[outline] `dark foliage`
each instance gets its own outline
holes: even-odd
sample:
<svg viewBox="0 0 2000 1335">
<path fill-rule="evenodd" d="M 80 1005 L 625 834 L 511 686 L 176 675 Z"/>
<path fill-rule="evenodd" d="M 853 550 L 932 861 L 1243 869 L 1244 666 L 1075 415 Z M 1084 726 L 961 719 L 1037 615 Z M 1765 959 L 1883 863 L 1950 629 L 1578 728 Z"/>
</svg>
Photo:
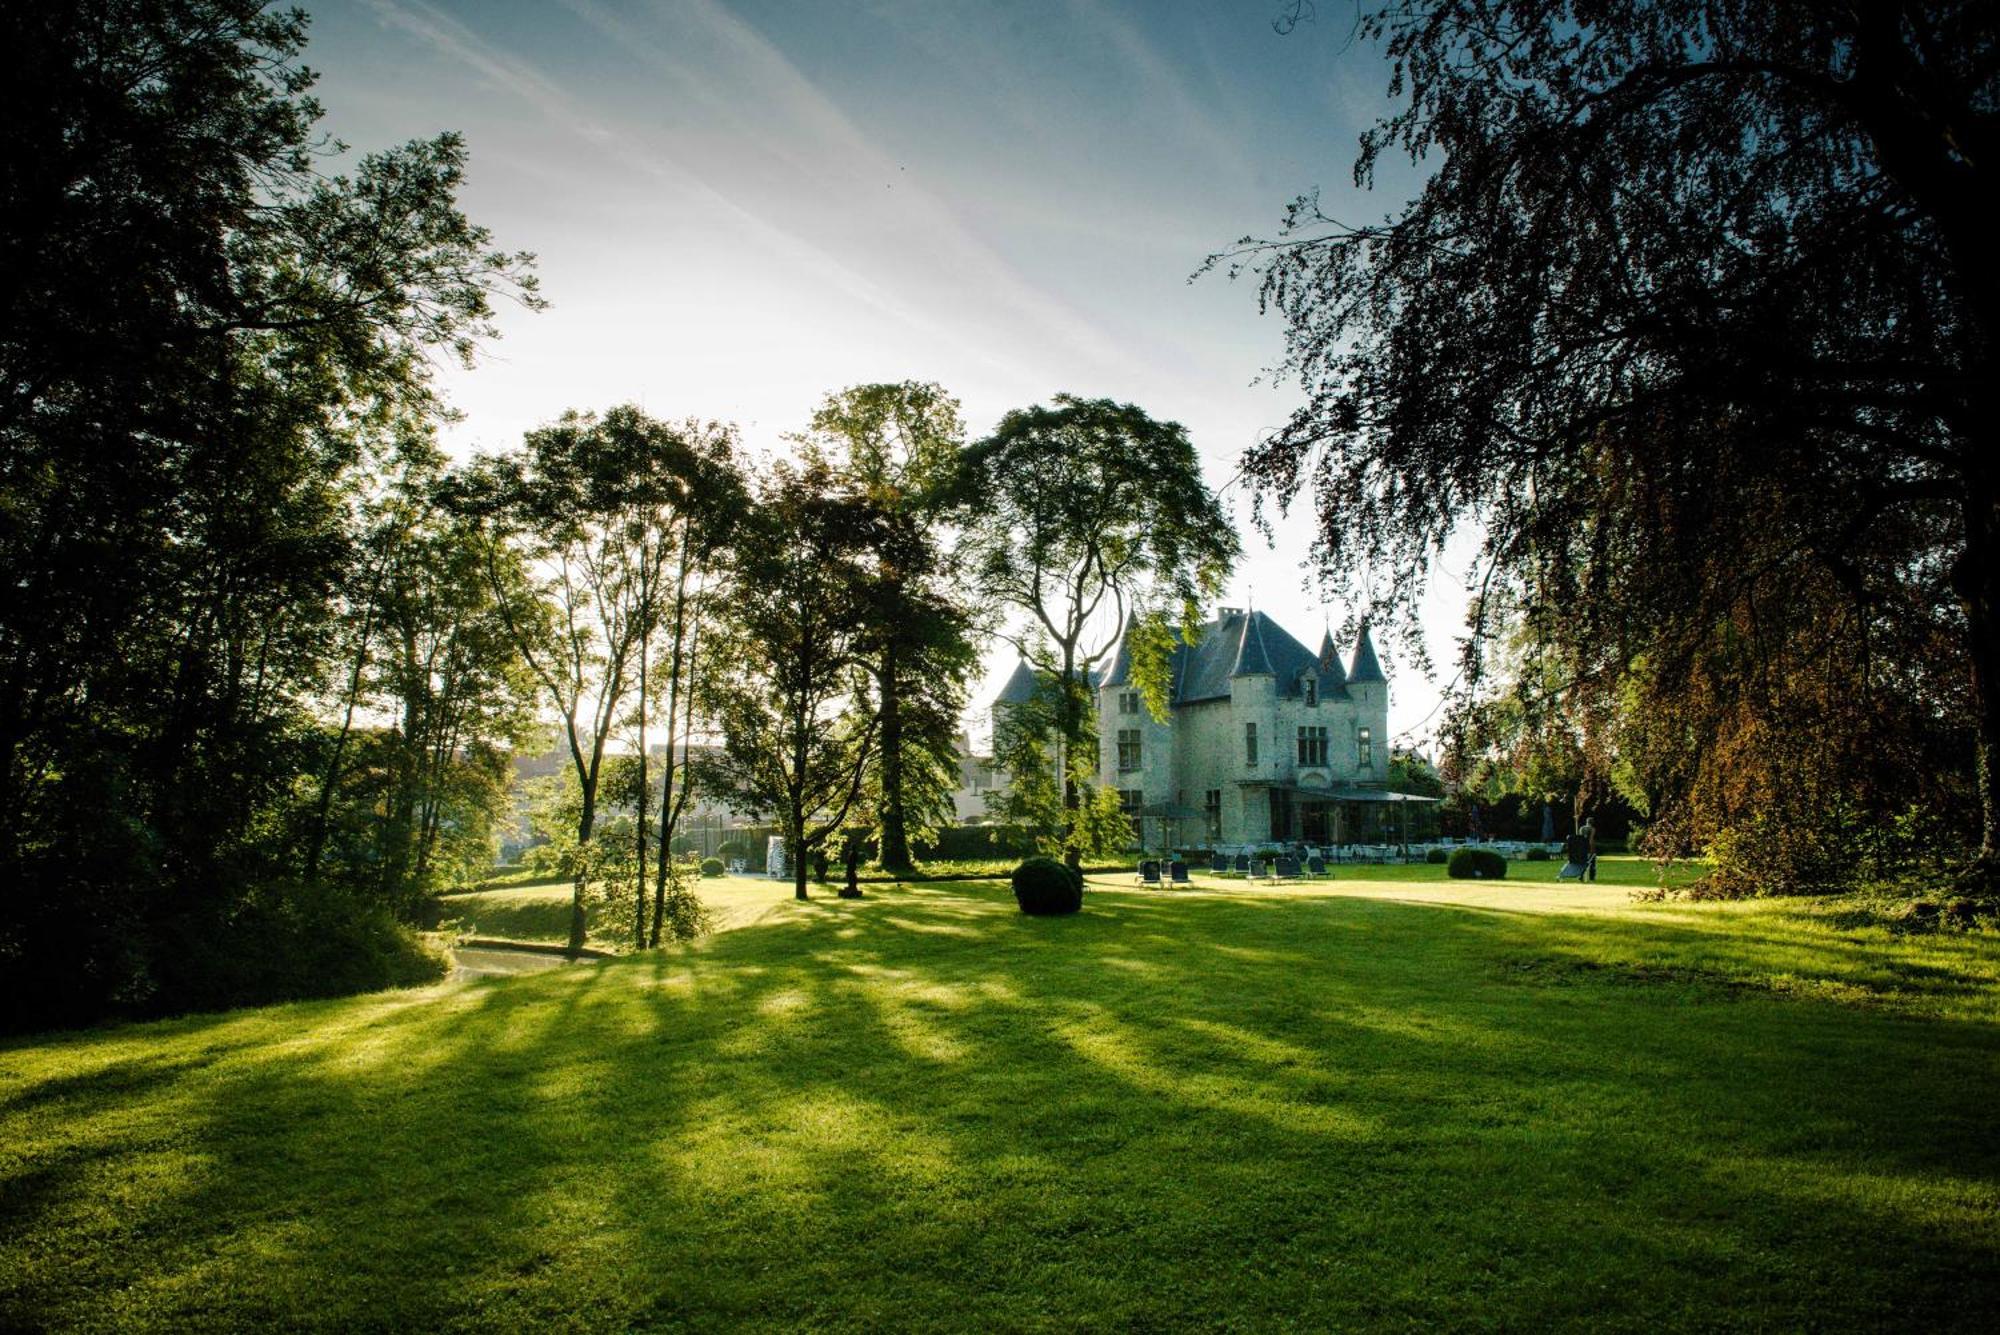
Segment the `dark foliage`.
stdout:
<svg viewBox="0 0 2000 1335">
<path fill-rule="evenodd" d="M 1042 916 L 1075 913 L 1081 909 L 1083 892 L 1081 876 L 1056 858 L 1038 856 L 1024 860 L 1012 874 L 1012 886 L 1017 903 L 1024 914 Z"/>
<path fill-rule="evenodd" d="M 1426 855 L 1426 863 L 1441 865 L 1448 863 L 1449 855 L 1444 848 L 1431 848 Z"/>
<path fill-rule="evenodd" d="M 2000 386 L 2000 248 L 1992 243 L 1994 145 L 2000 142 L 2000 27 L 1987 0 L 1846 6 L 1694 0 L 1609 5 L 1558 0 L 1445 0 L 1370 8 L 1360 30 L 1387 47 L 1402 108 L 1364 137 L 1355 175 L 1365 185 L 1389 154 L 1407 154 L 1429 173 L 1417 197 L 1378 226 L 1350 226 L 1301 199 L 1279 241 L 1239 252 L 1289 326 L 1288 368 L 1306 389 L 1306 404 L 1246 461 L 1264 496 L 1314 495 L 1324 572 L 1343 581 L 1369 570 L 1412 617 L 1432 558 L 1456 526 L 1475 516 L 1487 537 L 1465 685 L 1477 688 L 1486 630 L 1519 615 L 1531 646 L 1527 726 L 1563 719 L 1602 783 L 1618 777 L 1669 852 L 1699 846 L 1779 803 L 1787 827 L 1811 820 L 1838 793 L 1875 821 L 1907 800 L 1983 815 L 1986 868 L 2000 855 L 2000 473 L 1992 468 Z"/>
<path fill-rule="evenodd" d="M 725 873 L 725 864 L 722 859 L 714 857 L 703 859 L 700 865 L 701 875 L 705 877 L 719 877 Z"/>
<path fill-rule="evenodd" d="M 960 861 L 1013 856 L 1024 856 L 1035 852 L 1035 833 L 1024 826 L 998 824 L 994 825 L 955 825 L 941 828 L 914 846 L 921 858 Z"/>
<path fill-rule="evenodd" d="M 1495 850 L 1475 847 L 1460 847 L 1451 851 L 1447 864 L 1447 876 L 1457 879 L 1505 879 L 1507 870 L 1506 859 Z"/>
<path fill-rule="evenodd" d="M 310 706 L 326 690 L 342 591 L 361 583 L 350 499 L 383 459 L 421 447 L 434 409 L 429 357 L 468 354 L 489 328 L 489 296 L 506 289 L 533 300 L 524 257 L 499 254 L 455 206 L 466 150 L 451 134 L 372 155 L 336 176 L 302 65 L 305 17 L 244 0 L 56 0 L 1 7 L 0 270 L 0 598 L 0 970 L 8 979 L 1 1022 L 166 1009 L 255 993 L 248 980 L 208 988 L 187 965 L 193 942 L 215 966 L 310 937 L 272 928 L 299 869 L 302 777 L 324 773 L 331 739 Z M 380 920 L 368 899 L 329 894 L 309 910 L 322 927 L 351 912 L 351 929 L 368 936 Z M 293 980 L 321 969 L 304 955 L 263 961 Z"/>
</svg>

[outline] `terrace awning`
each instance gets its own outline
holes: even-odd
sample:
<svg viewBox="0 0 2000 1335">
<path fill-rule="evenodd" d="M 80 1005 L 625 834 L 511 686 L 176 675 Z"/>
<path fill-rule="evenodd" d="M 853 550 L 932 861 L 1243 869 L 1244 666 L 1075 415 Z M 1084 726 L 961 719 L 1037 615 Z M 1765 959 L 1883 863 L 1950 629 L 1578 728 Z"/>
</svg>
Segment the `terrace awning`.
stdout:
<svg viewBox="0 0 2000 1335">
<path fill-rule="evenodd" d="M 1260 788 L 1268 791 L 1283 792 L 1312 801 L 1332 801 L 1385 804 L 1438 804 L 1442 799 L 1353 786 L 1313 787 L 1259 780 L 1240 780 L 1240 786 Z"/>
</svg>

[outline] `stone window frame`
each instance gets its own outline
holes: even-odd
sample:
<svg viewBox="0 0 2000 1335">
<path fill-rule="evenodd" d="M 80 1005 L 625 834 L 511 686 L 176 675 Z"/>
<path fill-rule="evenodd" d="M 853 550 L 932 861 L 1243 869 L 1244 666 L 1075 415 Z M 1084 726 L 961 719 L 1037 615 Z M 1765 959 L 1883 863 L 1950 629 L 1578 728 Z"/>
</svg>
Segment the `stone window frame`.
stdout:
<svg viewBox="0 0 2000 1335">
<path fill-rule="evenodd" d="M 1314 768 L 1326 768 L 1330 762 L 1330 740 L 1328 727 L 1316 725 L 1298 725 L 1298 763 L 1301 767 Z"/>
</svg>

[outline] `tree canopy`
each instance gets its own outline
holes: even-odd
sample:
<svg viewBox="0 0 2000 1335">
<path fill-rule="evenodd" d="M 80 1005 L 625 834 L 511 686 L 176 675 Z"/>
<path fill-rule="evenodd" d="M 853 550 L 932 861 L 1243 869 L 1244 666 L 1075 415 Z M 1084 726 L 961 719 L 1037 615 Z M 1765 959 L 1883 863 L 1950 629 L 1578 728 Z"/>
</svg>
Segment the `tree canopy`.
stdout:
<svg viewBox="0 0 2000 1335">
<path fill-rule="evenodd" d="M 424 451 L 438 410 L 430 358 L 470 356 L 502 295 L 537 304 L 528 256 L 502 252 L 457 206 L 467 149 L 450 133 L 367 156 L 339 172 L 340 145 L 320 136 L 312 75 L 298 62 L 307 20 L 251 0 L 75 0 L 0 8 L 9 75 L 0 89 L 0 561 L 8 585 L 0 609 L 0 966 L 41 1014 L 179 1005 L 246 994 L 212 979 L 245 973 L 228 934 L 272 917 L 299 865 L 301 775 L 320 772 L 329 738 L 313 709 L 343 668 L 342 594 L 362 581 L 358 480 Z"/>
<path fill-rule="evenodd" d="M 1072 821 L 1089 806 L 1080 788 L 1095 771 L 1092 696 L 1092 673 L 1125 634 L 1134 641 L 1133 676 L 1156 716 L 1164 717 L 1172 624 L 1192 633 L 1203 603 L 1217 595 L 1240 550 L 1235 527 L 1207 485 L 1192 443 L 1180 423 L 1157 421 L 1135 405 L 1058 394 L 1052 403 L 1009 411 L 991 434 L 970 449 L 956 487 L 966 514 L 966 548 L 971 577 L 980 594 L 1013 616 L 1006 632 L 1055 694 L 1053 776 Z"/>
<path fill-rule="evenodd" d="M 1855 6 L 1694 0 L 1612 5 L 1561 0 L 1447 0 L 1367 10 L 1360 31 L 1387 46 L 1399 109 L 1363 136 L 1354 176 L 1366 187 L 1389 154 L 1406 154 L 1424 175 L 1415 197 L 1375 225 L 1333 218 L 1311 194 L 1291 206 L 1282 235 L 1212 260 L 1252 273 L 1288 328 L 1287 370 L 1306 391 L 1301 407 L 1245 460 L 1263 499 L 1313 495 L 1321 569 L 1341 581 L 1375 573 L 1385 601 L 1413 617 L 1426 575 L 1452 531 L 1470 520 L 1485 534 L 1468 684 L 1475 684 L 1486 622 L 1519 611 L 1568 686 L 1547 705 L 1636 720 L 1656 733 L 1626 750 L 1656 768 L 1637 783 L 1688 818 L 1683 834 L 1697 842 L 1778 793 L 1801 790 L 1802 765 L 1858 762 L 1882 734 L 1851 727 L 1886 701 L 1911 728 L 1976 738 L 1976 805 L 1983 808 L 1985 875 L 1995 858 L 2000 484 L 1993 469 L 2000 254 L 1992 244 L 1992 147 L 2000 135 L 2000 43 L 1988 4 L 1949 1 Z M 1885 785 L 1908 800 L 1950 803 L 1949 787 L 1895 765 Z M 1814 701 L 1860 701 L 1832 717 Z"/>
<path fill-rule="evenodd" d="M 961 463 L 965 431 L 956 401 L 937 385 L 907 382 L 861 385 L 826 397 L 802 440 L 870 498 L 880 515 L 865 612 L 869 626 L 863 654 L 874 679 L 881 718 L 876 762 L 871 771 L 868 806 L 878 830 L 879 861 L 887 869 L 907 872 L 912 866 L 911 835 L 932 832 L 953 818 L 952 792 L 959 782 L 957 737 L 978 655 L 974 637 L 976 619 L 948 514 L 950 491 Z"/>
<path fill-rule="evenodd" d="M 701 768 L 706 785 L 739 809 L 773 813 L 784 832 L 797 898 L 806 899 L 806 861 L 846 820 L 857 804 L 877 749 L 881 716 L 870 667 L 873 556 L 882 546 L 884 515 L 875 502 L 818 458 L 797 466 L 780 460 L 759 482 L 756 505 L 734 550 L 720 626 L 717 674 L 707 682 L 708 714 L 721 733 L 722 747 Z"/>
</svg>

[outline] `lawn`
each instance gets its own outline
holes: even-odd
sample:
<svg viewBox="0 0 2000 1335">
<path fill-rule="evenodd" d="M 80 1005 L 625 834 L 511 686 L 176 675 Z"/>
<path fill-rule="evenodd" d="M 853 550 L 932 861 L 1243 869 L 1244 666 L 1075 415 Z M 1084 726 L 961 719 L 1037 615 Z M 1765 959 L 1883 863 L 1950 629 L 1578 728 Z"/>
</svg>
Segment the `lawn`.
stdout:
<svg viewBox="0 0 2000 1335">
<path fill-rule="evenodd" d="M 567 944 L 573 889 L 566 884 L 463 892 L 445 897 L 442 928 L 459 936 L 550 944 Z M 791 882 L 775 882 L 766 877 L 726 876 L 701 880 L 698 891 L 719 929 L 730 929 L 755 921 L 792 896 Z M 631 905 L 592 901 L 587 916 L 589 946 L 620 952 L 630 948 Z"/>
<path fill-rule="evenodd" d="M 1990 1327 L 2000 1298 L 2000 944 L 1988 936 L 1895 937 L 1801 904 L 1635 905 L 1617 884 L 1446 883 L 1439 868 L 1395 868 L 1306 887 L 1140 891 L 1106 875 L 1077 918 L 1024 920 L 997 883 L 875 887 L 864 901 L 792 904 L 767 882 L 741 886 L 747 923 L 690 949 L 526 976 L 14 1042 L 0 1049 L 0 1328 L 815 1326 L 853 1328 L 1482 1326 Z"/>
</svg>

